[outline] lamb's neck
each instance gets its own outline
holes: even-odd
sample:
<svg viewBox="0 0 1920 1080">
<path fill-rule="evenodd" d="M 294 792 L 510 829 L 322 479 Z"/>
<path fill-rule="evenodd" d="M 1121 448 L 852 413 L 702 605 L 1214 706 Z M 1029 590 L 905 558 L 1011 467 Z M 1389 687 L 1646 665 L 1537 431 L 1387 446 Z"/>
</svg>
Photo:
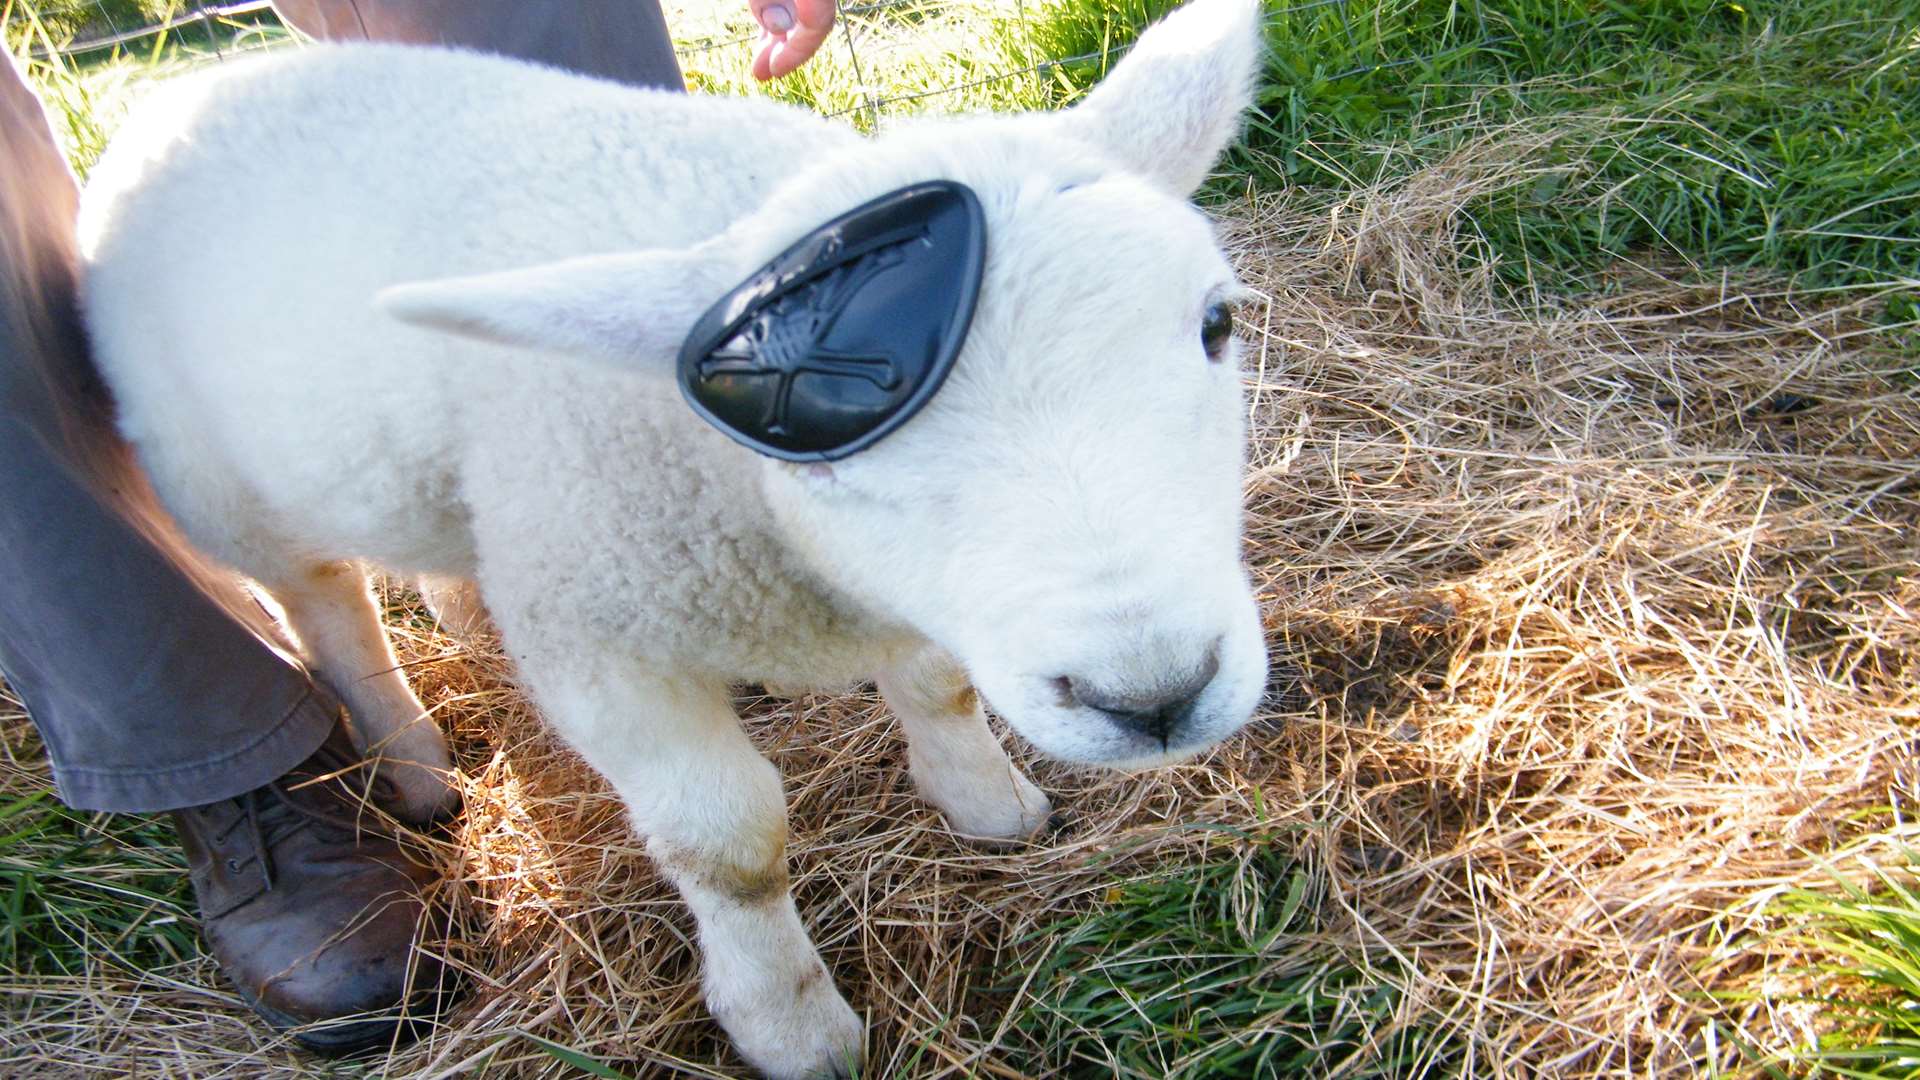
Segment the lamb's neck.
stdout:
<svg viewBox="0 0 1920 1080">
<path fill-rule="evenodd" d="M 778 548 L 788 573 L 817 601 L 822 610 L 834 613 L 834 622 L 847 633 L 872 640 L 890 651 L 916 648 L 925 642 L 919 631 L 862 596 L 832 556 L 829 538 L 824 535 L 815 518 L 804 510 L 805 496 L 800 495 L 792 478 L 778 475 L 787 466 L 758 458 L 753 463 L 758 472 L 753 489 L 761 511 L 771 526 L 770 539 Z"/>
</svg>

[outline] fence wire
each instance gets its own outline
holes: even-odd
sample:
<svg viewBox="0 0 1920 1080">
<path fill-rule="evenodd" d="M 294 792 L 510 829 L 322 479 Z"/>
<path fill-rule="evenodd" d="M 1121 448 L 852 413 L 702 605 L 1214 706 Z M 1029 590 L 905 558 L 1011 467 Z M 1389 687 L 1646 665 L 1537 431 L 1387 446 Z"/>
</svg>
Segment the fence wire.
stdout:
<svg viewBox="0 0 1920 1080">
<path fill-rule="evenodd" d="M 280 25 L 269 0 L 238 0 L 184 4 L 156 4 L 153 9 L 137 2 L 112 3 L 107 0 L 37 4 L 18 0 L 8 5 L 7 40 L 26 43 L 25 54 L 35 59 L 85 63 L 103 54 L 133 53 L 136 46 L 150 46 L 149 51 L 170 45 L 186 48 L 186 59 L 224 59 L 228 56 L 297 42 L 297 37 Z M 130 10 L 145 17 L 124 28 L 121 20 Z M 76 26 L 82 31 L 68 40 L 61 40 L 63 30 Z"/>
<path fill-rule="evenodd" d="M 26 43 L 27 54 L 38 59 L 85 64 L 121 54 L 211 63 L 267 48 L 301 45 L 307 39 L 280 23 L 269 0 L 183 2 L 171 0 L 0 0 L 8 13 L 8 40 Z M 869 0 L 841 7 L 834 37 L 824 48 L 845 48 L 856 85 L 841 95 L 858 97 L 855 104 L 812 103 L 824 116 L 861 118 L 876 127 L 903 105 L 919 109 L 936 99 L 1082 64 L 1098 65 L 1101 71 L 1126 50 L 1123 44 L 1066 56 L 1042 59 L 1029 33 L 1019 45 L 1024 64 L 972 78 L 905 92 L 879 94 L 874 87 L 891 85 L 885 63 L 871 48 L 875 35 L 913 15 L 940 11 L 940 0 Z M 1496 47 L 1517 41 L 1519 35 L 1490 33 L 1480 3 L 1462 3 L 1479 36 L 1427 54 L 1395 57 L 1314 78 L 1328 83 L 1378 72 L 1433 63 L 1471 50 Z M 1351 10 L 1355 0 L 1306 0 L 1265 8 L 1267 20 L 1316 12 L 1339 18 L 1347 36 L 1377 28 L 1363 23 L 1378 16 L 1376 5 L 1360 4 L 1361 12 Z M 675 52 L 685 61 L 723 50 L 740 49 L 743 71 L 761 35 L 732 31 L 677 42 Z M 1026 0 L 1006 0 L 1024 30 Z M 146 14 L 139 25 L 125 26 L 130 12 Z M 63 30 L 76 31 L 64 41 L 56 33 Z M 1569 26 L 1593 20 L 1574 19 Z"/>
</svg>

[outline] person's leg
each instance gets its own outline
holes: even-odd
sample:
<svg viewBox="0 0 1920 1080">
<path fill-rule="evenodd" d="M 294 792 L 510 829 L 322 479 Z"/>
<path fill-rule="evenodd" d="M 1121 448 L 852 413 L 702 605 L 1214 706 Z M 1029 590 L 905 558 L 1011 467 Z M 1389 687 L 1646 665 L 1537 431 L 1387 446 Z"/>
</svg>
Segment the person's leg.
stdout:
<svg viewBox="0 0 1920 1080">
<path fill-rule="evenodd" d="M 317 1049 L 346 1050 L 390 1040 L 402 1019 L 394 1010 L 439 981 L 440 964 L 412 948 L 428 915 L 420 894 L 432 876 L 358 813 L 366 779 L 333 699 L 275 644 L 258 609 L 226 576 L 205 566 L 179 542 L 111 424 L 110 409 L 90 365 L 75 305 L 74 187 L 39 105 L 11 61 L 0 62 L 0 462 L 0 670 L 27 707 L 50 752 L 59 793 L 70 805 L 89 810 L 174 811 L 211 952 L 248 1001 L 278 1026 L 308 1025 L 295 1036 Z"/>
<path fill-rule="evenodd" d="M 206 568 L 174 537 L 110 421 L 108 404 L 88 361 L 75 305 L 74 185 L 35 97 L 9 62 L 0 73 L 0 461 L 0 669 L 43 733 L 62 799 L 83 810 L 165 811 L 235 796 L 280 776 L 318 747 L 336 721 L 329 703 L 316 698 L 304 671 L 243 618 L 256 607 L 221 575 Z"/>
<path fill-rule="evenodd" d="M 559 3 L 552 0 L 275 0 L 275 8 L 284 20 L 307 34 L 325 40 L 371 40 L 450 46 L 492 52 L 637 85 L 682 90 L 684 84 L 661 8 L 654 0 L 595 0 L 587 3 Z"/>
</svg>

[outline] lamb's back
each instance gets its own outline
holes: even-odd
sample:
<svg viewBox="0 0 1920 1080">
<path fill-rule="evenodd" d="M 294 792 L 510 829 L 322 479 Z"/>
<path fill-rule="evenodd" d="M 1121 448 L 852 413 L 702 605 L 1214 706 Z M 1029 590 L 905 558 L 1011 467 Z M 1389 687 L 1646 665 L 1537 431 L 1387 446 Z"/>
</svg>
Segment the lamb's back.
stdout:
<svg viewBox="0 0 1920 1080">
<path fill-rule="evenodd" d="M 353 554 L 427 570 L 465 515 L 458 494 L 466 400 L 520 397 L 537 388 L 515 385 L 516 365 L 491 363 L 484 347 L 402 326 L 374 311 L 370 298 L 387 284 L 518 267 L 575 255 L 688 244 L 712 235 L 760 203 L 796 162 L 855 136 L 798 110 L 763 103 L 640 90 L 501 58 L 444 50 L 365 45 L 325 46 L 237 65 L 162 87 L 137 109 L 90 179 L 82 212 L 87 314 L 102 368 L 120 399 L 122 427 L 141 449 L 161 491 L 198 537 L 194 516 L 233 513 L 235 483 L 245 489 L 248 515 L 281 514 L 285 533 L 329 532 Z M 228 471 L 217 498 L 210 496 L 207 469 Z"/>
</svg>

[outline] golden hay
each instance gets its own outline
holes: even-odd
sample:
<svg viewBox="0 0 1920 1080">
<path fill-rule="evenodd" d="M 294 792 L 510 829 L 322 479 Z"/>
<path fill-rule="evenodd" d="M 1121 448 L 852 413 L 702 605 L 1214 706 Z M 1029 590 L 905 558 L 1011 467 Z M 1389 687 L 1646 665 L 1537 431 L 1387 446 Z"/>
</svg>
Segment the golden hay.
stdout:
<svg viewBox="0 0 1920 1080">
<path fill-rule="evenodd" d="M 1469 152 L 1394 189 L 1360 194 L 1332 213 L 1280 198 L 1225 208 L 1221 216 L 1246 280 L 1266 298 L 1243 311 L 1252 422 L 1249 552 L 1278 660 L 1270 715 L 1202 763 L 1129 779 L 1028 762 L 1065 814 L 1059 834 L 1011 851 L 961 845 L 909 791 L 900 739 L 871 696 L 747 701 L 753 735 L 788 777 L 795 894 L 839 984 L 870 1020 L 874 1076 L 1020 1076 L 1005 976 L 1045 946 L 1027 937 L 1057 915 L 1097 904 L 1111 883 L 1221 854 L 1193 820 L 1275 831 L 1325 880 L 1327 936 L 1354 962 L 1408 972 L 1403 1020 L 1450 1030 L 1467 1045 L 1466 1074 L 1488 1076 L 1690 1076 L 1708 1058 L 1737 1065 L 1727 1032 L 1767 1049 L 1804 1037 L 1805 1016 L 1705 999 L 1793 959 L 1727 948 L 1769 894 L 1823 876 L 1821 856 L 1865 829 L 1850 814 L 1896 801 L 1917 712 L 1920 401 L 1869 325 L 1873 298 L 1822 303 L 1777 291 L 1677 284 L 1647 274 L 1584 306 L 1502 303 L 1486 277 L 1454 262 L 1456 218 L 1467 195 L 1522 176 L 1513 147 Z M 435 852 L 461 884 L 447 895 L 466 929 L 444 947 L 473 989 L 425 1038 L 371 1065 L 388 1077 L 555 1076 L 572 1072 L 520 1033 L 551 1039 L 636 1074 L 736 1075 L 740 1068 L 700 1005 L 689 923 L 594 776 L 535 722 L 495 654 L 471 653 L 423 628 L 417 613 L 396 628 L 416 683 L 451 732 L 466 779 L 467 815 Z M 143 974 L 102 963 L 82 977 L 10 985 L 4 1042 L 28 1073 L 224 1077 L 322 1075 L 324 1067 L 266 1035 L 203 959 Z M 19 769 L 0 778 L 6 795 L 45 784 Z"/>
</svg>

